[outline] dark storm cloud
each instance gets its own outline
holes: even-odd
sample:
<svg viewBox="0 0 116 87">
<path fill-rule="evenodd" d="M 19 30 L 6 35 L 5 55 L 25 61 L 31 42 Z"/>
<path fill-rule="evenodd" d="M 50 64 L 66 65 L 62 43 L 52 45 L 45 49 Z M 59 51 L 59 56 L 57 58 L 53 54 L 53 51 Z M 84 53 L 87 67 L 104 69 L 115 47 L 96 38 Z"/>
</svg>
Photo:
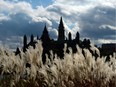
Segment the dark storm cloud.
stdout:
<svg viewBox="0 0 116 87">
<path fill-rule="evenodd" d="M 30 17 L 27 16 L 23 14 L 15 14 L 17 15 L 13 15 L 10 20 L 6 21 L 2 21 L 2 23 L 0 25 L 0 38 L 1 44 L 6 45 L 8 45 L 11 49 L 15 49 L 17 46 L 20 47 L 22 46 L 22 41 L 24 41 L 20 38 L 16 38 L 19 37 L 23 37 L 24 33 L 25 34 L 28 36 L 28 40 L 29 40 L 29 36 L 32 34 L 35 36 L 39 35 L 38 36 L 40 37 L 43 31 L 45 24 L 44 22 L 32 22 Z"/>
<path fill-rule="evenodd" d="M 41 22 L 31 22 L 31 18 L 28 17 L 28 16 L 21 14 L 15 14 L 17 15 L 13 15 L 11 18 L 11 20 L 1 22 L 3 23 L 1 24 L 0 25 L 0 37 L 15 36 L 16 35 L 21 36 L 25 34 L 29 35 L 33 34 L 38 35 L 36 34 L 41 35 L 42 32 L 45 25 L 45 23 Z"/>
<path fill-rule="evenodd" d="M 110 39 L 108 38 L 113 39 L 115 38 L 113 37 L 111 37 L 115 35 L 115 29 L 113 29 L 110 27 L 100 27 L 103 25 L 108 25 L 116 27 L 115 26 L 115 20 L 116 22 L 115 17 L 116 14 L 115 13 L 115 8 L 108 7 L 98 6 L 97 6 L 92 9 L 88 10 L 89 11 L 85 14 L 80 15 L 80 18 L 79 25 L 81 29 L 80 31 L 83 37 L 87 37 L 96 39 L 100 39 L 102 38 L 107 39 L 105 38 Z"/>
<path fill-rule="evenodd" d="M 86 38 L 86 37 L 91 39 L 91 38 L 95 40 L 103 39 L 112 40 L 112 41 L 115 40 L 115 33 L 116 27 L 115 22 L 116 24 L 115 15 L 115 4 L 109 2 L 104 0 L 103 1 L 99 0 L 100 1 L 82 0 L 73 0 L 54 0 L 54 2 L 50 5 L 45 7 L 41 6 L 36 7 L 38 8 L 33 8 L 31 4 L 32 3 L 22 2 L 12 3 L 1 0 L 0 5 L 0 42 L 5 41 L 5 42 L 9 41 L 8 39 L 13 39 L 12 36 L 17 36 L 21 37 L 25 34 L 27 34 L 29 36 L 32 34 L 41 36 L 43 30 L 46 22 L 47 25 L 50 37 L 53 38 L 57 39 L 58 32 L 57 34 L 57 32 L 60 16 L 63 16 L 65 28 L 66 33 L 67 32 L 72 32 L 73 36 L 75 35 L 76 31 L 79 31 L 81 35 L 82 38 Z M 16 40 L 11 40 L 10 41 L 10 42 L 14 41 L 13 42 L 17 43 Z M 112 2 L 115 0 L 111 0 Z"/>
</svg>

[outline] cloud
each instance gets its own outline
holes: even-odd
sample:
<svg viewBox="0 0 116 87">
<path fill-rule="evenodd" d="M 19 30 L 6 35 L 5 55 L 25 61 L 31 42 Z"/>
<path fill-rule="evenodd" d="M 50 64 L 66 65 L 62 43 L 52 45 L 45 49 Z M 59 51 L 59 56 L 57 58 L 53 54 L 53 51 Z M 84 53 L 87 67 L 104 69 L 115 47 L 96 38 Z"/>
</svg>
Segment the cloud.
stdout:
<svg viewBox="0 0 116 87">
<path fill-rule="evenodd" d="M 99 39 L 98 42 L 101 43 L 116 43 L 116 41 L 109 39 Z"/>
<path fill-rule="evenodd" d="M 6 20 L 7 22 L 10 18 L 1 13 L 0 16 L 0 20 L 2 24 L 2 21 Z"/>
<path fill-rule="evenodd" d="M 103 29 L 111 28 L 109 29 L 113 30 L 116 30 L 116 26 L 108 25 L 102 25 L 98 28 Z"/>
<path fill-rule="evenodd" d="M 94 39 L 98 39 L 105 38 L 106 36 L 108 37 L 109 35 L 109 37 L 113 35 L 115 35 L 115 26 L 114 28 L 115 24 L 115 14 L 116 16 L 115 12 L 115 8 L 108 7 L 96 6 L 96 7 L 90 10 L 89 11 L 88 13 L 84 14 L 83 14 L 80 16 L 81 20 L 79 21 L 80 25 L 79 23 L 81 30 L 81 34 L 82 32 L 84 37 L 90 37 L 88 38 L 94 37 Z"/>
<path fill-rule="evenodd" d="M 67 0 L 55 0 L 55 4 L 52 5 L 48 7 L 49 12 L 50 11 L 55 11 L 53 12 L 60 14 L 58 15 L 63 15 L 64 18 L 65 16 L 65 21 L 68 26 L 71 30 L 73 33 L 74 31 L 73 36 L 77 30 L 78 31 L 79 31 L 81 35 L 82 38 L 89 38 L 95 41 L 92 42 L 102 43 L 97 40 L 102 39 L 106 40 L 104 39 L 113 40 L 111 41 L 115 42 L 115 37 L 114 39 L 115 33 L 115 27 L 116 22 L 115 18 L 116 14 L 115 11 L 116 5 L 115 0 L 93 0 L 95 1 L 89 0 Z"/>
<path fill-rule="evenodd" d="M 36 8 L 33 8 L 32 4 L 28 2 L 25 0 L 0 0 L 0 37 L 1 41 L 6 41 L 7 38 L 14 36 L 18 36 L 20 37 L 25 34 L 30 35 L 32 32 L 34 35 L 38 35 L 41 36 L 45 23 L 47 24 L 48 30 L 51 37 L 57 39 L 58 32 L 57 32 L 60 16 L 62 16 L 64 20 L 65 30 L 66 30 L 66 34 L 67 36 L 68 32 L 71 32 L 73 37 L 74 38 L 77 31 L 79 31 L 81 35 L 82 38 L 89 38 L 93 40 L 93 42 L 101 43 L 103 41 L 98 41 L 102 39 L 105 40 L 114 41 L 115 39 L 115 33 L 116 27 L 115 22 L 116 24 L 115 15 L 116 15 L 115 11 L 116 5 L 115 0 L 70 0 L 53 0 L 53 2 L 52 4 L 45 7 L 43 6 L 36 6 Z M 16 43 L 14 40 L 13 41 Z"/>
<path fill-rule="evenodd" d="M 41 15 L 43 10 L 44 15 L 45 13 L 46 15 L 45 10 L 42 6 L 41 6 L 37 8 L 36 9 L 32 8 L 31 4 L 28 3 L 24 1 L 18 2 L 17 3 L 1 0 L 0 7 L 0 39 L 4 45 L 4 43 L 6 43 L 8 38 L 11 39 L 8 41 L 11 41 L 7 43 L 10 47 L 10 48 L 14 48 L 15 47 L 11 47 L 11 42 L 12 40 L 13 42 L 12 41 L 13 44 L 17 43 L 13 40 L 12 39 L 14 38 L 9 38 L 10 37 L 17 37 L 17 36 L 21 37 L 25 34 L 29 36 L 32 34 L 41 36 L 42 32 L 44 28 L 45 24 L 46 23 L 49 27 L 52 26 L 52 22 L 46 17 L 42 17 Z M 20 38 L 20 41 L 16 41 L 19 42 L 22 40 Z M 38 11 L 41 9 L 41 12 Z"/>
</svg>

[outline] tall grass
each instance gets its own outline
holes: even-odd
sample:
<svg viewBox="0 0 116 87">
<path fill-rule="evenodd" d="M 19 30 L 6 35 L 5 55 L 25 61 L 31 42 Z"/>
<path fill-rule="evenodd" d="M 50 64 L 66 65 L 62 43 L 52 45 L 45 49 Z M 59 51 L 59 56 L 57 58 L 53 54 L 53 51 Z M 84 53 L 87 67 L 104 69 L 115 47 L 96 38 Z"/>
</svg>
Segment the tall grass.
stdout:
<svg viewBox="0 0 116 87">
<path fill-rule="evenodd" d="M 0 87 L 116 87 L 116 54 L 115 52 L 113 56 L 110 56 L 110 61 L 107 62 L 105 61 L 106 57 L 98 57 L 95 61 L 95 57 L 93 56 L 92 55 L 88 49 L 84 49 L 85 56 L 83 56 L 82 51 L 82 49 L 77 46 L 78 52 L 74 54 L 73 55 L 72 50 L 73 49 L 69 48 L 70 51 L 68 55 L 68 53 L 66 53 L 66 47 L 65 45 L 64 52 L 64 59 L 61 59 L 55 55 L 55 59 L 53 61 L 53 54 L 51 50 L 50 54 L 51 52 L 51 62 L 48 57 L 45 64 L 43 65 L 42 61 L 42 57 L 41 57 L 43 48 L 42 50 L 41 42 L 39 40 L 37 45 L 36 43 L 36 48 L 30 47 L 28 48 L 26 53 L 21 52 L 19 55 L 15 56 L 15 54 L 11 51 L 8 49 L 1 47 L 0 50 Z M 100 55 L 99 50 L 93 46 L 91 44 L 91 49 L 93 50 L 93 54 L 96 49 L 97 54 Z M 26 64 L 29 64 L 29 66 L 26 66 Z"/>
</svg>

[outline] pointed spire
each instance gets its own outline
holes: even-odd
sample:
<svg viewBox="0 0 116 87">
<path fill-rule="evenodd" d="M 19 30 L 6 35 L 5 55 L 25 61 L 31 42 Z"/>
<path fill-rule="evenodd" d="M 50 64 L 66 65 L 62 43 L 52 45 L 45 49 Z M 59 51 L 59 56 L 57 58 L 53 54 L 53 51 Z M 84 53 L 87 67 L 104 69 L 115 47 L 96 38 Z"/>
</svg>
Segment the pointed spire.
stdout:
<svg viewBox="0 0 116 87">
<path fill-rule="evenodd" d="M 46 25 L 46 23 L 42 34 L 42 35 L 40 39 L 43 41 L 50 41 L 50 39 Z"/>
<path fill-rule="evenodd" d="M 62 21 L 62 16 L 61 16 L 60 20 L 59 29 L 60 27 L 64 28 L 63 19 Z"/>
<path fill-rule="evenodd" d="M 65 35 L 64 34 L 65 30 L 64 32 L 64 26 L 63 21 L 61 16 L 60 21 L 60 23 L 58 29 L 58 41 L 64 41 L 65 39 Z"/>
<path fill-rule="evenodd" d="M 20 51 L 18 47 L 17 48 L 15 54 L 16 55 L 20 54 Z"/>
<path fill-rule="evenodd" d="M 45 24 L 44 31 L 42 32 L 49 32 L 47 31 L 46 22 Z"/>
</svg>

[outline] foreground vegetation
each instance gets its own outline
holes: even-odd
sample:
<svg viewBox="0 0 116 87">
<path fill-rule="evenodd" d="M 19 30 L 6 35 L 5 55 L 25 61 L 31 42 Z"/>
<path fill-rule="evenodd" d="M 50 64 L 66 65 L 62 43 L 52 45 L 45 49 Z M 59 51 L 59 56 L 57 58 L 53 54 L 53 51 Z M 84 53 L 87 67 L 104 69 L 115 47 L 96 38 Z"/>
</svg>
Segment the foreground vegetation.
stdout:
<svg viewBox="0 0 116 87">
<path fill-rule="evenodd" d="M 84 57 L 82 53 L 82 49 L 80 49 L 77 45 L 78 52 L 74 54 L 73 54 L 71 49 L 69 47 L 70 53 L 68 54 L 66 53 L 66 49 L 64 49 L 64 59 L 62 59 L 62 60 L 55 55 L 55 59 L 53 61 L 53 55 L 51 50 L 51 61 L 47 58 L 46 64 L 44 66 L 42 63 L 42 59 L 41 57 L 42 53 L 42 49 L 41 42 L 38 42 L 37 46 L 36 44 L 36 49 L 34 49 L 31 47 L 28 49 L 26 53 L 21 52 L 20 55 L 15 56 L 15 54 L 8 49 L 1 47 L 0 50 L 0 87 L 116 87 L 116 56 L 115 52 L 113 56 L 110 56 L 110 61 L 106 62 L 105 59 L 107 58 L 103 57 L 98 57 L 95 61 L 95 57 L 86 49 L 84 49 L 85 55 Z M 100 55 L 99 51 L 93 46 L 90 48 L 93 50 L 93 54 L 95 50 L 97 51 L 98 55 Z"/>
</svg>

